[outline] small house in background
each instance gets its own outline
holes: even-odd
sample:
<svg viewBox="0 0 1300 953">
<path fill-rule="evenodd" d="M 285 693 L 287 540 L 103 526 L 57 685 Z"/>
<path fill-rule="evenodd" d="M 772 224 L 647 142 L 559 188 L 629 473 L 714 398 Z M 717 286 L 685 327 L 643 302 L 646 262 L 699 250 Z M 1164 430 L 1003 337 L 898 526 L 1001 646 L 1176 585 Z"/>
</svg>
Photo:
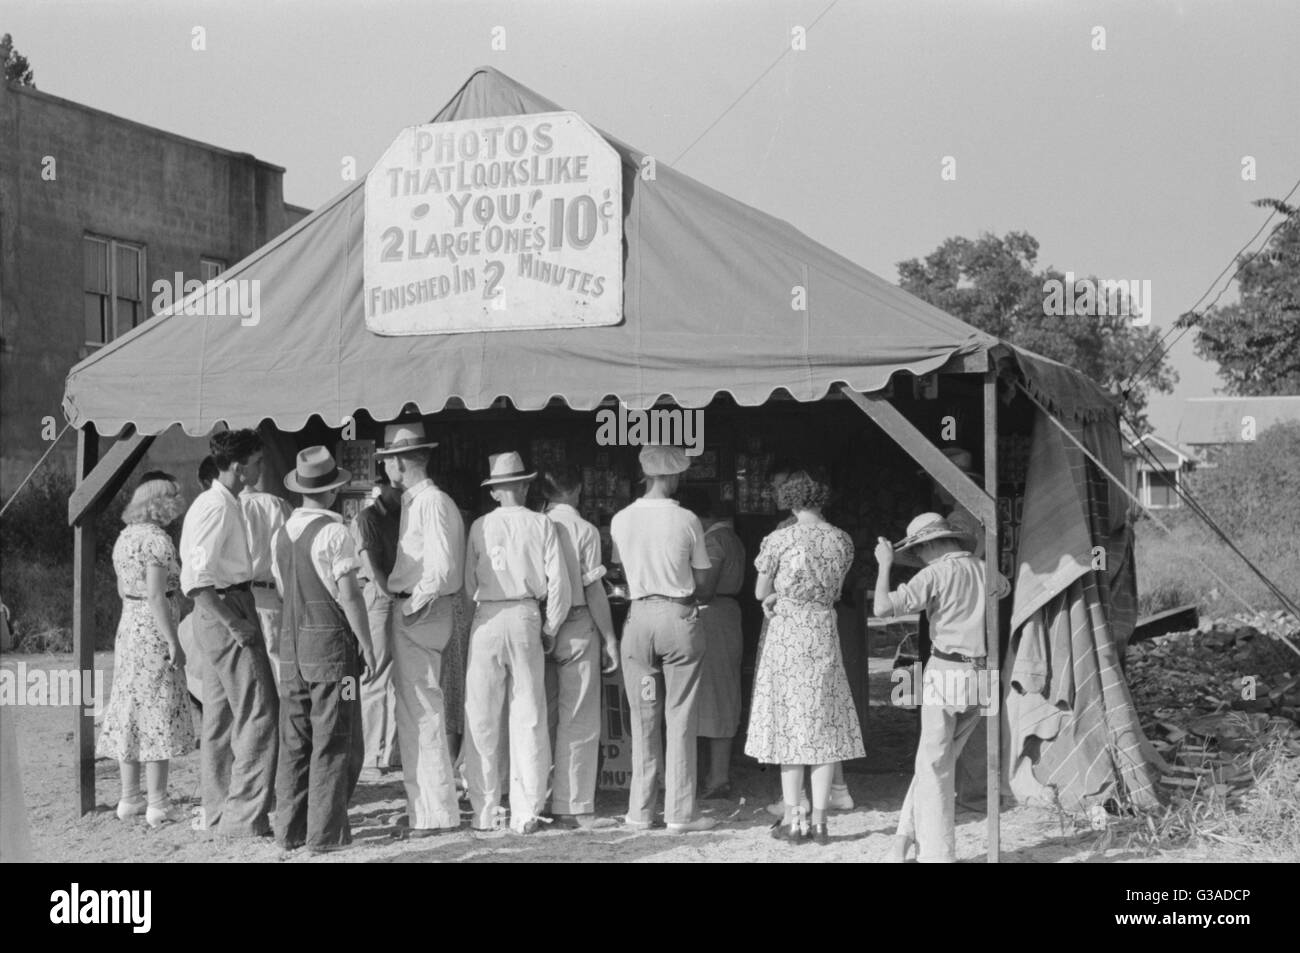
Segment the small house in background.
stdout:
<svg viewBox="0 0 1300 953">
<path fill-rule="evenodd" d="M 1131 492 L 1138 497 L 1144 507 L 1154 509 L 1176 508 L 1183 505 L 1178 492 L 1189 474 L 1197 467 L 1203 465 L 1203 459 L 1193 451 L 1170 442 L 1152 433 L 1137 437 L 1125 427 L 1125 444 L 1123 448 L 1126 482 Z"/>
<path fill-rule="evenodd" d="M 1206 460 L 1212 459 L 1213 451 L 1220 446 L 1251 442 L 1270 427 L 1285 422 L 1300 421 L 1300 394 L 1295 396 L 1190 398 L 1186 400 L 1174 439 L 1178 444 L 1188 448 Z"/>
</svg>

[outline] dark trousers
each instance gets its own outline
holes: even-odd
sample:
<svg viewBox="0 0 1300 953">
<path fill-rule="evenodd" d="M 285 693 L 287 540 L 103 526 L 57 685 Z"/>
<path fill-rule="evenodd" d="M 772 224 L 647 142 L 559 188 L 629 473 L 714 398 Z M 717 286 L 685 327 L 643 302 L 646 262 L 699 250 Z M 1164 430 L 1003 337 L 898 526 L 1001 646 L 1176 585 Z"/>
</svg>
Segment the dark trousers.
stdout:
<svg viewBox="0 0 1300 953">
<path fill-rule="evenodd" d="M 356 786 L 364 760 L 364 736 L 362 732 L 358 674 L 354 660 L 347 676 L 336 682 L 306 682 L 299 673 L 280 682 L 280 740 L 276 790 L 275 835 L 282 847 L 293 848 L 305 844 L 310 848 L 324 848 L 348 845 L 352 838 L 347 814 L 349 801 Z"/>
</svg>

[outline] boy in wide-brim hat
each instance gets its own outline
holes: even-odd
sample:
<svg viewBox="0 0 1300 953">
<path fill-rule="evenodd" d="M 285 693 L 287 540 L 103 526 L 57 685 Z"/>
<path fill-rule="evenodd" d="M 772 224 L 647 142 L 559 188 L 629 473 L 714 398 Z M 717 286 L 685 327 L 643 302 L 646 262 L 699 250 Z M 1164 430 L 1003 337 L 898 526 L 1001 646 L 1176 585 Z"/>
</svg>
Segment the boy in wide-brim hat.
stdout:
<svg viewBox="0 0 1300 953">
<path fill-rule="evenodd" d="M 875 554 L 880 567 L 874 597 L 874 613 L 881 618 L 922 611 L 929 615 L 932 643 L 931 656 L 924 671 L 921 704 L 921 732 L 915 760 L 915 772 L 901 811 L 892 860 L 903 861 L 911 843 L 917 843 L 920 862 L 955 862 L 955 803 L 954 776 L 957 757 L 985 713 L 977 679 L 986 678 L 985 565 L 968 551 L 969 537 L 936 513 L 924 513 L 910 522 L 905 538 L 896 544 L 879 537 Z M 888 579 L 896 556 L 916 559 L 924 568 L 891 594 Z M 997 573 L 994 598 L 1002 598 L 1010 589 L 1006 579 Z"/>
<path fill-rule="evenodd" d="M 375 666 L 365 603 L 357 576 L 358 562 L 353 541 L 340 515 L 331 509 L 351 473 L 338 467 L 327 449 L 318 445 L 298 453 L 295 470 L 285 476 L 285 488 L 302 495 L 303 505 L 293 511 L 272 540 L 271 570 L 283 599 L 280 660 L 280 744 L 277 770 L 275 832 L 278 843 L 287 850 L 305 845 L 313 852 L 334 851 L 352 842 L 347 807 L 361 771 L 364 751 L 358 683 L 362 672 Z"/>
<path fill-rule="evenodd" d="M 545 685 L 543 635 L 553 640 L 569 613 L 571 588 L 555 525 L 546 517 L 523 506 L 529 483 L 537 474 L 526 470 L 517 452 L 491 455 L 489 477 L 482 482 L 500 506 L 473 523 L 466 546 L 465 589 L 477 604 L 472 623 L 466 679 L 465 773 L 474 815 L 473 827 L 484 832 L 497 827 L 501 809 L 500 747 L 503 716 L 508 711 L 511 829 L 523 835 L 535 832 L 545 803 L 551 762 Z M 538 603 L 547 601 L 544 621 Z"/>
</svg>

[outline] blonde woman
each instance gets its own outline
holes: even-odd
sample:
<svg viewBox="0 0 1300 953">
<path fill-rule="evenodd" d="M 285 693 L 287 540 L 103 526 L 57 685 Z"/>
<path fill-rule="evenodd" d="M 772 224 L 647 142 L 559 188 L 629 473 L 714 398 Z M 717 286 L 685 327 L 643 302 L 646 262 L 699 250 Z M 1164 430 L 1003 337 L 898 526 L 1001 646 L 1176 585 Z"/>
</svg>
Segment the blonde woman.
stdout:
<svg viewBox="0 0 1300 953">
<path fill-rule="evenodd" d="M 173 597 L 179 587 L 179 564 L 172 540 L 164 529 L 182 514 L 185 504 L 173 476 L 156 470 L 144 476 L 123 513 L 124 527 L 115 544 L 112 557 L 123 607 L 115 644 L 115 673 L 96 753 L 119 761 L 122 791 L 116 814 L 123 820 L 142 814 L 152 828 L 179 819 L 172 811 L 167 792 L 169 760 L 194 750 L 195 744 L 184 671 L 185 657 L 178 638 L 176 610 Z M 142 762 L 145 766 L 146 796 L 140 789 Z"/>
</svg>

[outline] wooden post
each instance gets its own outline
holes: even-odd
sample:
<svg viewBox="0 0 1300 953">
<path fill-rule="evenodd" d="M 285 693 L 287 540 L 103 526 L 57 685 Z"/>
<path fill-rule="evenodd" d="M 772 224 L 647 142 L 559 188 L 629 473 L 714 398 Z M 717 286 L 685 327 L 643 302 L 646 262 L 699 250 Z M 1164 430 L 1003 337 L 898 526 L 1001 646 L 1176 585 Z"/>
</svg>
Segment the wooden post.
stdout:
<svg viewBox="0 0 1300 953">
<path fill-rule="evenodd" d="M 998 491 L 997 440 L 997 371 L 992 369 L 986 373 L 983 389 L 984 402 L 984 483 L 986 492 L 994 501 L 994 519 L 984 521 L 985 553 L 986 632 L 987 663 L 991 692 L 990 701 L 995 701 L 996 706 L 992 714 L 986 713 L 987 749 L 987 862 L 998 863 L 1000 859 L 1001 741 L 1001 713 L 1002 697 L 1000 681 L 1000 601 L 993 595 L 999 560 L 998 525 L 996 510 Z"/>
<path fill-rule="evenodd" d="M 94 580 L 96 536 L 94 514 L 74 524 L 73 637 L 74 665 L 83 678 L 90 677 L 94 667 L 95 630 L 94 623 Z M 94 766 L 94 733 L 93 714 L 87 706 L 79 705 L 74 708 L 74 736 L 77 753 L 76 782 L 79 816 L 90 812 L 96 805 Z M 77 469 L 78 485 L 87 479 L 99 460 L 99 440 L 94 425 L 88 423 L 78 432 Z"/>
</svg>

